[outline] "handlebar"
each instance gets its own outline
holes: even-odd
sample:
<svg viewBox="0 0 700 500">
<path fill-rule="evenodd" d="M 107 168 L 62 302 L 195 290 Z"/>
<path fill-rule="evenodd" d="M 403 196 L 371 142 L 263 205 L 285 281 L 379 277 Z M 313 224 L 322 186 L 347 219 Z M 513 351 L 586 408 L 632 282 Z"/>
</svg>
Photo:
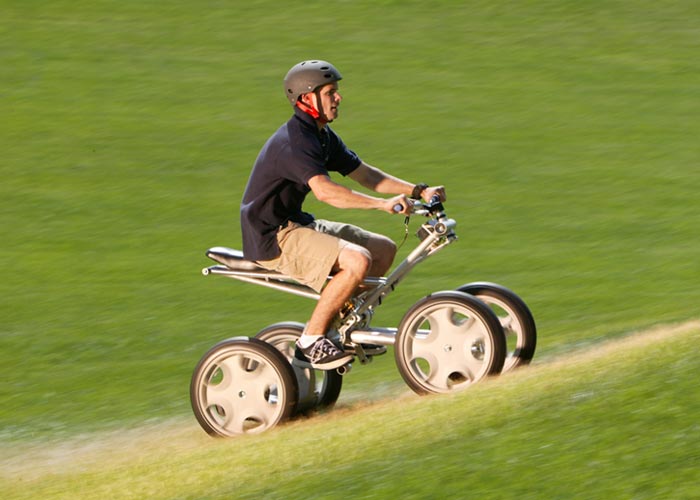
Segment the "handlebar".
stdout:
<svg viewBox="0 0 700 500">
<path fill-rule="evenodd" d="M 410 212 L 411 214 L 424 215 L 431 215 L 436 214 L 445 210 L 438 195 L 434 195 L 428 203 L 424 203 L 420 200 L 412 200 L 412 206 Z M 401 213 L 404 207 L 400 204 L 395 204 L 392 210 L 396 213 Z"/>
</svg>

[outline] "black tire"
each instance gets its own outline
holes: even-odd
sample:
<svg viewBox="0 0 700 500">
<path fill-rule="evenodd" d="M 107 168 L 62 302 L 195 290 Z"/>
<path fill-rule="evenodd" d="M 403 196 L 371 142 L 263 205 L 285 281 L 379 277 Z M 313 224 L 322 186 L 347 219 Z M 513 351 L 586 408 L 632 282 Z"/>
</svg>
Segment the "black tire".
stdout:
<svg viewBox="0 0 700 500">
<path fill-rule="evenodd" d="M 486 282 L 477 282 L 463 285 L 457 290 L 475 296 L 490 306 L 498 317 L 506 337 L 506 358 L 502 372 L 505 372 L 529 364 L 534 356 L 537 340 L 536 324 L 533 316 L 525 302 L 514 292 L 498 284 Z"/>
<path fill-rule="evenodd" d="M 343 377 L 335 370 L 326 371 L 292 366 L 297 382 L 299 393 L 295 414 L 306 414 L 313 411 L 333 408 L 340 394 L 342 387 Z M 267 342 L 279 350 L 291 364 L 294 354 L 296 340 L 302 335 L 304 324 L 296 322 L 283 322 L 268 326 L 256 334 L 255 338 Z"/>
<path fill-rule="evenodd" d="M 242 434 L 263 432 L 288 419 L 293 413 L 298 398 L 298 387 L 291 366 L 278 350 L 266 343 L 257 339 L 245 337 L 236 337 L 218 343 L 203 356 L 195 368 L 190 385 L 190 398 L 195 417 L 203 429 L 210 435 L 226 437 Z"/>
<path fill-rule="evenodd" d="M 397 367 L 407 385 L 417 394 L 444 393 L 464 389 L 485 377 L 500 373 L 505 359 L 505 337 L 498 319 L 490 308 L 476 297 L 457 291 L 446 291 L 429 295 L 413 305 L 403 318 L 398 329 L 394 349 Z"/>
</svg>

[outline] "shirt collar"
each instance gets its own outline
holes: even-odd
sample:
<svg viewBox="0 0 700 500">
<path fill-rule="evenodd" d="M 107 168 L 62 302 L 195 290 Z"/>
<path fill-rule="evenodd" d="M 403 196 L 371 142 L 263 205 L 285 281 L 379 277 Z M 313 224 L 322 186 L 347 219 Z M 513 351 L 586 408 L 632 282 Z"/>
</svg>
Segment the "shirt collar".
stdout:
<svg viewBox="0 0 700 500">
<path fill-rule="evenodd" d="M 316 120 L 308 114 L 299 108 L 295 106 L 294 109 L 294 116 L 299 119 L 304 123 L 309 126 L 313 128 L 316 133 L 320 135 L 321 133 L 326 132 L 327 134 L 327 125 L 320 132 L 316 124 Z"/>
</svg>

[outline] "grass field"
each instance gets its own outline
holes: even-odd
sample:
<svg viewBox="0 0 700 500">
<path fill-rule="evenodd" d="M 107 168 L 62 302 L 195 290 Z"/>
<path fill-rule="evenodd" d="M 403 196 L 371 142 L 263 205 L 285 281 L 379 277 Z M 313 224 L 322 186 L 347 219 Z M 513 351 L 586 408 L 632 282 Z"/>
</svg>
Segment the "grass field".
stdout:
<svg viewBox="0 0 700 500">
<path fill-rule="evenodd" d="M 657 466 L 658 449 L 646 440 L 637 445 L 624 420 L 647 403 L 649 394 L 668 390 L 666 368 L 676 374 L 679 415 L 698 399 L 691 378 L 692 335 L 684 335 L 679 346 L 662 340 L 636 353 L 637 364 L 605 357 L 583 391 L 572 372 L 559 378 L 555 361 L 630 332 L 697 319 L 699 298 L 700 137 L 700 6 L 695 2 L 558 1 L 498 2 L 404 1 L 312 2 L 281 6 L 274 2 L 110 1 L 1 1 L 0 6 L 0 134 L 3 152 L 0 167 L 0 376 L 0 446 L 32 449 L 39 443 L 56 449 L 84 434 L 98 441 L 128 428 L 157 430 L 192 422 L 187 391 L 190 374 L 200 356 L 216 341 L 234 335 L 249 335 L 277 320 L 305 320 L 313 303 L 255 287 L 201 276 L 207 246 L 240 246 L 237 209 L 250 167 L 263 141 L 291 114 L 280 89 L 284 72 L 299 60 L 317 57 L 333 61 L 345 76 L 340 89 L 345 99 L 335 129 L 366 161 L 414 182 L 444 183 L 448 190 L 447 213 L 458 221 L 459 241 L 419 268 L 376 313 L 375 325 L 395 326 L 411 304 L 428 293 L 479 280 L 495 281 L 515 290 L 527 301 L 538 323 L 539 339 L 533 370 L 521 375 L 540 388 L 523 404 L 509 388 L 519 376 L 451 398 L 401 399 L 401 415 L 391 403 L 406 390 L 389 356 L 349 375 L 339 402 L 343 409 L 370 404 L 372 425 L 355 424 L 358 415 L 309 423 L 315 431 L 335 436 L 385 435 L 399 446 L 395 455 L 379 440 L 365 441 L 340 462 L 369 482 L 373 464 L 392 462 L 406 473 L 421 460 L 483 465 L 455 483 L 497 499 L 505 477 L 496 464 L 519 462 L 513 493 L 542 478 L 528 473 L 524 457 L 549 435 L 572 458 L 572 444 L 590 436 L 589 455 L 605 444 L 609 452 L 599 465 L 547 455 L 540 462 L 552 476 L 571 477 L 573 464 L 594 471 L 615 463 L 609 498 L 694 498 L 683 478 L 675 497 L 672 482 L 646 495 L 632 472 Z M 182 497 L 226 497 L 233 487 L 225 481 L 217 492 L 206 479 L 221 480 L 215 461 L 193 466 L 208 453 L 238 463 L 242 476 L 279 480 L 282 489 L 273 495 L 293 497 L 298 491 L 294 481 L 261 474 L 265 463 L 291 434 L 304 434 L 304 422 L 259 439 L 217 444 L 187 436 L 189 451 L 176 463 L 153 465 L 164 484 L 168 471 L 198 470 Z M 499 436 L 497 453 L 488 451 L 486 437 L 500 428 L 483 420 L 476 438 L 487 457 L 481 463 L 468 447 L 453 450 L 418 422 L 433 412 L 459 422 L 454 405 L 474 415 L 495 415 L 518 428 L 529 444 L 513 448 Z M 604 412 L 566 412 L 572 397 L 606 381 L 625 404 L 611 413 L 611 429 L 628 437 L 626 447 L 609 446 L 614 436 L 598 436 Z M 402 221 L 376 212 L 340 212 L 310 200 L 309 209 L 328 218 L 342 218 L 401 240 Z M 669 448 L 699 431 L 681 416 L 663 423 Z M 568 496 L 565 479 L 546 490 L 531 490 L 531 498 L 586 498 L 583 488 Z M 141 472 L 126 465 L 113 485 L 119 491 Z M 382 423 L 402 418 L 404 406 L 416 414 L 399 430 Z M 409 486 L 398 474 L 384 486 L 406 493 Z M 252 499 L 266 487 L 260 478 L 245 491 Z M 689 448 L 681 445 L 671 465 L 691 458 Z M 542 413 L 557 415 L 557 421 L 539 428 Z M 433 481 L 452 484 L 449 469 Z M 148 470 L 151 455 L 133 460 Z M 342 436 L 336 451 L 353 440 Z M 301 454 L 289 463 L 304 465 Z"/>
<path fill-rule="evenodd" d="M 325 498 L 580 498 L 697 499 L 697 466 L 700 432 L 695 412 L 698 402 L 694 348 L 700 338 L 700 322 L 694 321 L 672 328 L 661 328 L 598 345 L 512 375 L 475 386 L 472 390 L 451 396 L 420 398 L 405 393 L 371 405 L 359 405 L 308 421 L 292 423 L 259 436 L 228 440 L 210 440 L 192 423 L 166 422 L 102 436 L 98 441 L 83 437 L 56 447 L 19 447 L 0 475 L 2 490 L 12 498 L 198 498 Z"/>
</svg>

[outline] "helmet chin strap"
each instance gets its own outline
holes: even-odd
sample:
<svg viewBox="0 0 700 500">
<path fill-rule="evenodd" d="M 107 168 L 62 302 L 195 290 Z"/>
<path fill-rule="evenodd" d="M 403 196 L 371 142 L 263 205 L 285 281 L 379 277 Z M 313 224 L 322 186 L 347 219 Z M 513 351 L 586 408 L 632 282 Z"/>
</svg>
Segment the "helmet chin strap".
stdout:
<svg viewBox="0 0 700 500">
<path fill-rule="evenodd" d="M 314 107 L 307 104 L 301 100 L 296 101 L 296 106 L 303 111 L 315 119 L 319 119 L 320 115 L 319 111 L 315 108 Z"/>
<path fill-rule="evenodd" d="M 329 124 L 333 120 L 329 120 L 323 109 L 319 88 L 313 92 L 316 96 L 316 100 L 318 107 L 318 109 L 313 106 L 306 103 L 299 99 L 296 104 L 300 109 L 311 116 L 316 120 L 321 119 L 325 122 Z"/>
</svg>

